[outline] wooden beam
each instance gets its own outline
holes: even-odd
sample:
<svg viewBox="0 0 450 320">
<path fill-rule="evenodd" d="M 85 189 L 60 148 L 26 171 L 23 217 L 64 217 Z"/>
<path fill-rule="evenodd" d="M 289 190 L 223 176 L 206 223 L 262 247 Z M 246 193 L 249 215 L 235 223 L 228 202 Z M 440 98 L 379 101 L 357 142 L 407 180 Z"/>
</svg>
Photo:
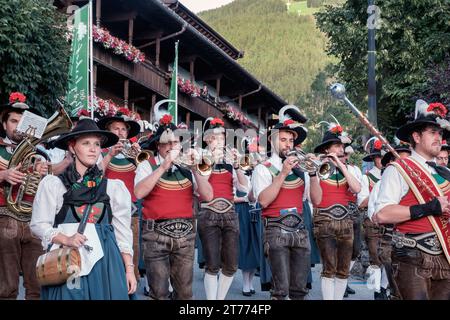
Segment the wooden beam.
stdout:
<svg viewBox="0 0 450 320">
<path fill-rule="evenodd" d="M 217 77 L 219 78 L 216 78 L 216 93 L 217 99 L 220 95 L 221 89 L 221 77 Z"/>
<path fill-rule="evenodd" d="M 129 23 L 128 34 L 129 38 L 128 41 L 130 45 L 133 43 L 134 24 L 134 19 L 129 19 Z"/>
<path fill-rule="evenodd" d="M 238 101 L 239 107 L 242 111 L 242 98 L 243 100 L 242 95 L 239 95 Z"/>
<path fill-rule="evenodd" d="M 130 11 L 132 12 L 125 12 L 113 14 L 103 18 L 103 21 L 108 22 L 118 22 L 136 18 L 137 14 L 135 11 Z"/>
<path fill-rule="evenodd" d="M 93 76 L 94 90 L 93 90 L 95 94 L 95 90 L 97 86 L 97 73 L 98 75 L 97 68 L 97 64 L 94 63 L 93 68 Z"/>
<path fill-rule="evenodd" d="M 261 116 L 262 115 L 261 112 L 261 106 L 259 106 L 258 109 L 258 117 L 257 115 L 258 123 L 258 130 L 259 132 L 261 121 L 262 121 Z"/>
<path fill-rule="evenodd" d="M 96 24 L 99 28 L 100 27 L 101 19 L 101 10 L 102 6 L 101 4 L 101 0 L 96 0 Z"/>
<path fill-rule="evenodd" d="M 127 107 L 128 107 L 129 91 L 129 81 L 127 78 L 124 82 L 124 106 Z"/>
<path fill-rule="evenodd" d="M 190 111 L 187 111 L 186 116 L 186 124 L 189 130 L 190 124 L 190 118 L 191 114 Z"/>
</svg>

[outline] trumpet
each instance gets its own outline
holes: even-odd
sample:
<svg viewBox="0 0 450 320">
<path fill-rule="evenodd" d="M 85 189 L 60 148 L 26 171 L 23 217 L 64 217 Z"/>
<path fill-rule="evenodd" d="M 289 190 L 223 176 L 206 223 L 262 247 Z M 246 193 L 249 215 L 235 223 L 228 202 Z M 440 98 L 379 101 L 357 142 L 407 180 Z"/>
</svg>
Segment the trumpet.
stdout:
<svg viewBox="0 0 450 320">
<path fill-rule="evenodd" d="M 318 177 L 322 180 L 328 179 L 335 169 L 335 166 L 330 162 L 321 162 L 323 161 L 313 159 L 307 154 L 302 150 L 296 149 L 298 150 L 292 150 L 287 153 L 286 156 L 292 156 L 297 157 L 298 161 L 298 167 L 301 171 L 311 173 L 317 173 Z"/>
<path fill-rule="evenodd" d="M 225 146 L 225 151 L 227 155 L 232 156 L 232 159 L 228 159 L 234 167 L 238 166 L 241 170 L 245 171 L 249 170 L 253 168 L 253 162 L 251 158 L 251 155 L 247 154 L 242 155 L 238 153 L 234 154 L 233 153 L 233 149 L 228 146 Z"/>
<path fill-rule="evenodd" d="M 123 148 L 121 152 L 126 158 L 130 158 L 135 160 L 134 161 L 138 164 L 144 161 L 146 161 L 153 157 L 153 153 L 151 151 L 147 150 L 142 150 L 139 148 L 134 147 L 132 142 L 128 139 L 120 139 L 119 141 L 123 144 Z"/>
<path fill-rule="evenodd" d="M 180 153 L 178 157 L 173 161 L 173 164 L 184 168 L 189 170 L 195 167 L 195 169 L 200 175 L 205 176 L 209 176 L 212 171 L 213 162 L 214 163 L 212 155 L 205 150 L 201 150 L 200 154 L 194 149 L 189 149 L 189 151 L 184 153 Z"/>
</svg>

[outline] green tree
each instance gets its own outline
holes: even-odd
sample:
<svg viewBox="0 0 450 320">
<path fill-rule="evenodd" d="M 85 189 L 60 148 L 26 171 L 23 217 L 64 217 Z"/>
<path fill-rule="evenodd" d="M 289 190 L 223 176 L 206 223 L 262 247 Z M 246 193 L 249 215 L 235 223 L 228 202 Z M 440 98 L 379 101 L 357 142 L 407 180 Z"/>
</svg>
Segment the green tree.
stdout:
<svg viewBox="0 0 450 320">
<path fill-rule="evenodd" d="M 377 64 L 376 68 L 378 97 L 378 124 L 383 131 L 393 133 L 397 127 L 405 122 L 405 114 L 413 111 L 415 97 L 426 89 L 429 81 L 427 69 L 430 64 L 438 64 L 443 61 L 450 48 L 450 0 L 422 0 L 418 1 L 400 0 L 379 0 L 375 2 L 381 12 L 381 25 L 377 32 L 376 38 L 377 44 Z M 337 73 L 338 79 L 346 84 L 348 93 L 358 105 L 365 105 L 367 101 L 367 24 L 368 19 L 367 8 L 367 3 L 363 1 L 348 0 L 341 6 L 326 6 L 324 11 L 315 14 L 318 27 L 329 37 L 328 54 L 337 57 L 339 61 Z"/>
<path fill-rule="evenodd" d="M 6 103 L 10 92 L 19 91 L 25 94 L 30 105 L 48 115 L 55 109 L 55 99 L 65 95 L 67 83 L 68 61 L 70 54 L 70 48 L 66 38 L 66 20 L 64 16 L 56 11 L 50 1 L 34 0 L 0 0 L 0 103 Z"/>
</svg>

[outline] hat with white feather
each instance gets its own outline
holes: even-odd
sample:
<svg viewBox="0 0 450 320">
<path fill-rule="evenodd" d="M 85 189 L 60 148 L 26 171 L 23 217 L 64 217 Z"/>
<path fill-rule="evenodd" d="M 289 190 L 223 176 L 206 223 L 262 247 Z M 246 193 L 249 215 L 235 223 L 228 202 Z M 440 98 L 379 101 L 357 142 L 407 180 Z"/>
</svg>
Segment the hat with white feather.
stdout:
<svg viewBox="0 0 450 320">
<path fill-rule="evenodd" d="M 362 160 L 366 162 L 372 162 L 374 158 L 378 157 L 382 157 L 386 153 L 383 149 L 383 145 L 381 141 L 376 137 L 371 137 L 366 143 L 364 147 L 364 149 L 368 154 Z"/>
<path fill-rule="evenodd" d="M 276 132 L 275 130 L 292 132 L 294 135 L 294 146 L 301 144 L 306 138 L 307 134 L 307 129 L 301 124 L 307 122 L 307 118 L 301 114 L 298 107 L 294 105 L 286 105 L 280 109 L 278 114 L 279 122 L 272 127 L 269 137 L 271 139 L 272 134 Z"/>
<path fill-rule="evenodd" d="M 397 130 L 396 135 L 399 139 L 405 141 L 409 141 L 409 137 L 414 131 L 417 127 L 426 124 L 434 125 L 443 129 L 443 139 L 450 137 L 450 123 L 447 118 L 448 111 L 446 107 L 441 103 L 431 103 L 429 104 L 423 100 L 420 99 L 416 101 L 415 109 L 414 120 L 409 122 L 401 127 Z"/>
<path fill-rule="evenodd" d="M 394 148 L 398 153 L 402 152 L 406 152 L 410 154 L 411 154 L 410 144 L 406 142 L 400 140 L 396 137 L 394 137 Z M 394 155 L 390 151 L 386 153 L 382 156 L 381 162 L 382 166 L 385 167 L 394 159 Z"/>
<path fill-rule="evenodd" d="M 320 153 L 328 146 L 334 143 L 341 143 L 348 146 L 352 142 L 347 132 L 345 132 L 340 124 L 336 118 L 332 114 L 331 116 L 336 122 L 332 122 L 322 121 L 318 123 L 318 127 L 323 124 L 327 125 L 327 131 L 325 131 L 322 141 L 319 145 L 314 148 L 314 153 Z"/>
</svg>

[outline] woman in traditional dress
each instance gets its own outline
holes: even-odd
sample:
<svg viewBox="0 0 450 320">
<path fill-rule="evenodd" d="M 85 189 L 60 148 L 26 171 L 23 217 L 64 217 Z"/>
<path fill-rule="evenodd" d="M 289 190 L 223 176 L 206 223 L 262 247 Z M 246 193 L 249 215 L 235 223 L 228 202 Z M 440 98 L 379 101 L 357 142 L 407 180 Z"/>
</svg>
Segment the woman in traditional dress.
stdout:
<svg viewBox="0 0 450 320">
<path fill-rule="evenodd" d="M 131 222 L 131 197 L 122 180 L 106 179 L 97 164 L 101 150 L 117 143 L 118 138 L 115 134 L 99 129 L 92 119 L 82 119 L 71 132 L 58 138 L 55 143 L 58 148 L 70 151 L 74 159 L 73 163 L 59 176 L 47 175 L 39 185 L 33 206 L 31 225 L 32 232 L 41 239 L 43 247 L 52 250 L 62 246 L 78 248 L 81 256 L 81 267 L 76 278 L 59 285 L 42 287 L 42 300 L 90 300 L 127 299 L 135 292 L 137 283 L 134 273 Z M 78 225 L 84 214 L 90 214 L 83 235 L 77 232 Z"/>
</svg>

